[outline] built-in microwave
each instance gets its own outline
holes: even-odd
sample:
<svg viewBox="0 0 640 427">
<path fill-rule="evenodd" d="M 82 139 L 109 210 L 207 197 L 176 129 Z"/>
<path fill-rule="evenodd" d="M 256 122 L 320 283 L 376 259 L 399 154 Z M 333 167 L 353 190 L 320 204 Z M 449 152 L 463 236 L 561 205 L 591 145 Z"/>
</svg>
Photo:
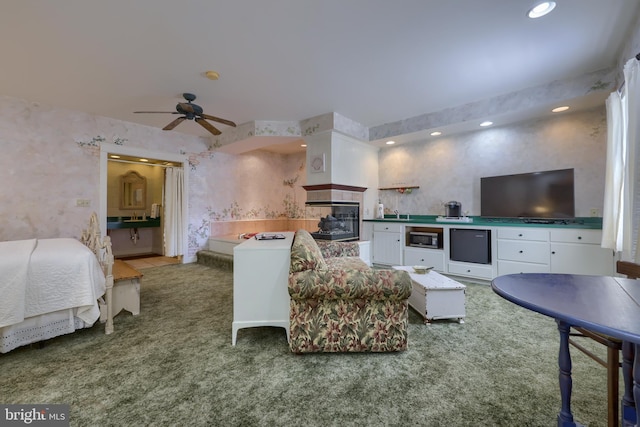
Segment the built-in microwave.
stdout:
<svg viewBox="0 0 640 427">
<path fill-rule="evenodd" d="M 411 231 L 413 232 L 409 232 L 409 246 L 417 247 L 430 248 L 439 248 L 438 233 L 426 232 L 415 232 Z"/>
</svg>

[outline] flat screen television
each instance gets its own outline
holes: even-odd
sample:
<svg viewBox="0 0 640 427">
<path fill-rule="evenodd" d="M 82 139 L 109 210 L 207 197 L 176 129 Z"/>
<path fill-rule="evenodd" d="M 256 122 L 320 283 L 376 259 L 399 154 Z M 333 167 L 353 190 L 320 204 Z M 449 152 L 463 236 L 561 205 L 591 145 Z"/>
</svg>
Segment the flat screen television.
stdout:
<svg viewBox="0 0 640 427">
<path fill-rule="evenodd" d="M 481 217 L 508 218 L 568 219 L 575 217 L 574 189 L 574 169 L 557 170 L 536 172 L 481 178 Z"/>
</svg>

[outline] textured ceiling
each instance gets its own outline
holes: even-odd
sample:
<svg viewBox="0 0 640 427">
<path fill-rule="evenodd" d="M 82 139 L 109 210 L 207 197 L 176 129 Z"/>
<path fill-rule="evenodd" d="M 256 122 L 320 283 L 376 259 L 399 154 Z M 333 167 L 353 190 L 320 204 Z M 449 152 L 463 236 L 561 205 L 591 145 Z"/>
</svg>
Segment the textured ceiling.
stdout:
<svg viewBox="0 0 640 427">
<path fill-rule="evenodd" d="M 183 92 L 195 93 L 205 113 L 241 123 L 256 120 L 291 121 L 336 112 L 369 128 L 576 76 L 615 65 L 619 51 L 637 17 L 640 2 L 633 0 L 558 0 L 555 12 L 535 21 L 524 16 L 532 0 L 315 0 L 172 0 L 63 0 L 59 1 L 23 0 L 4 4 L 0 16 L 0 94 L 162 128 L 177 116 L 166 114 L 132 114 L 139 110 L 173 111 Z M 184 122 L 173 130 L 204 136 L 210 135 L 194 122 Z M 203 77 L 206 70 L 216 70 L 221 78 L 214 82 Z"/>
</svg>

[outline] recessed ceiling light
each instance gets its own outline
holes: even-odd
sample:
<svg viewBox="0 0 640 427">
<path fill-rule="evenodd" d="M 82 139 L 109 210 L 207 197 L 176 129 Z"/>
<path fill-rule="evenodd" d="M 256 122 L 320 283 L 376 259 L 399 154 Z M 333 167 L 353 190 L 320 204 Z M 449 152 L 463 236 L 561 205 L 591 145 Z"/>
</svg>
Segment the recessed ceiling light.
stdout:
<svg viewBox="0 0 640 427">
<path fill-rule="evenodd" d="M 435 131 L 429 134 L 432 136 L 438 136 L 442 135 L 442 132 L 438 131 Z"/>
<path fill-rule="evenodd" d="M 387 145 L 391 145 L 395 144 L 395 141 L 390 140 L 386 142 Z"/>
<path fill-rule="evenodd" d="M 140 158 L 139 161 L 144 162 L 148 162 L 149 160 L 148 159 Z"/>
<path fill-rule="evenodd" d="M 490 126 L 494 123 L 490 121 L 485 121 L 479 124 L 481 125 L 479 126 L 484 127 Z"/>
<path fill-rule="evenodd" d="M 567 111 L 570 107 L 568 106 L 559 106 L 561 107 L 557 107 L 553 109 L 552 108 L 552 112 L 554 112 L 554 113 Z"/>
<path fill-rule="evenodd" d="M 117 159 L 121 157 L 118 155 L 110 155 L 110 159 L 111 158 Z"/>
<path fill-rule="evenodd" d="M 205 75 L 208 79 L 213 80 L 218 80 L 219 78 L 219 73 L 215 71 L 211 70 L 205 72 Z"/>
<path fill-rule="evenodd" d="M 540 1 L 533 7 L 528 11 L 527 16 L 533 19 L 541 17 L 546 15 L 552 11 L 556 5 L 556 1 Z"/>
<path fill-rule="evenodd" d="M 299 146 L 303 147 L 307 147 L 307 144 L 302 144 Z"/>
</svg>

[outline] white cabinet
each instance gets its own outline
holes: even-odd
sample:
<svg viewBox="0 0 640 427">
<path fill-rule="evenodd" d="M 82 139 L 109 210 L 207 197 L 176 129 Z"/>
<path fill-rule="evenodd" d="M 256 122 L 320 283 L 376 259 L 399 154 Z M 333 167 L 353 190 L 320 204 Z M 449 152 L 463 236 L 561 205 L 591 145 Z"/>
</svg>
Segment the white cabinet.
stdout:
<svg viewBox="0 0 640 427">
<path fill-rule="evenodd" d="M 615 257 L 613 251 L 601 248 L 601 229 L 566 228 L 562 226 L 491 226 L 491 264 L 484 264 L 458 261 L 450 259 L 450 246 L 449 231 L 452 227 L 479 229 L 478 225 L 446 224 L 437 224 L 438 231 L 442 248 L 421 248 L 409 246 L 406 236 L 412 231 L 433 231 L 435 223 L 389 222 L 371 222 L 372 240 L 372 260 L 374 264 L 389 266 L 402 265 L 406 266 L 421 265 L 429 266 L 442 273 L 463 277 L 490 280 L 500 275 L 523 273 L 554 273 L 608 275 L 615 275 Z"/>
<path fill-rule="evenodd" d="M 498 249 L 498 275 L 521 273 L 555 273 L 578 274 L 613 275 L 614 271 L 614 256 L 613 252 L 600 247 L 601 231 L 588 229 L 530 229 L 524 228 L 502 228 L 498 229 L 497 245 Z"/>
<path fill-rule="evenodd" d="M 233 248 L 234 259 L 233 282 L 233 304 L 232 345 L 236 344 L 237 333 L 239 329 L 253 327 L 272 326 L 285 328 L 288 341 L 289 338 L 289 310 L 290 300 L 288 292 L 288 279 L 290 264 L 290 255 L 294 232 L 282 232 L 286 239 L 276 240 L 263 240 L 249 239 Z"/>
<path fill-rule="evenodd" d="M 402 252 L 404 244 L 403 237 L 404 225 L 397 223 L 375 223 L 373 229 L 373 264 L 391 265 L 402 265 Z"/>
<path fill-rule="evenodd" d="M 574 229 L 572 230 L 550 230 L 551 272 L 555 273 L 580 274 L 595 275 L 614 275 L 614 255 L 613 251 L 609 249 L 605 249 L 600 246 L 601 238 L 601 230 Z"/>
<path fill-rule="evenodd" d="M 498 228 L 497 236 L 498 275 L 522 273 L 545 273 L 549 272 L 550 255 L 549 246 L 549 233 L 547 229 L 511 228 Z"/>
<path fill-rule="evenodd" d="M 445 255 L 443 249 L 429 249 L 409 247 L 405 247 L 404 252 L 404 265 L 410 266 L 419 265 L 431 267 L 436 271 L 443 272 L 445 271 Z"/>
</svg>

